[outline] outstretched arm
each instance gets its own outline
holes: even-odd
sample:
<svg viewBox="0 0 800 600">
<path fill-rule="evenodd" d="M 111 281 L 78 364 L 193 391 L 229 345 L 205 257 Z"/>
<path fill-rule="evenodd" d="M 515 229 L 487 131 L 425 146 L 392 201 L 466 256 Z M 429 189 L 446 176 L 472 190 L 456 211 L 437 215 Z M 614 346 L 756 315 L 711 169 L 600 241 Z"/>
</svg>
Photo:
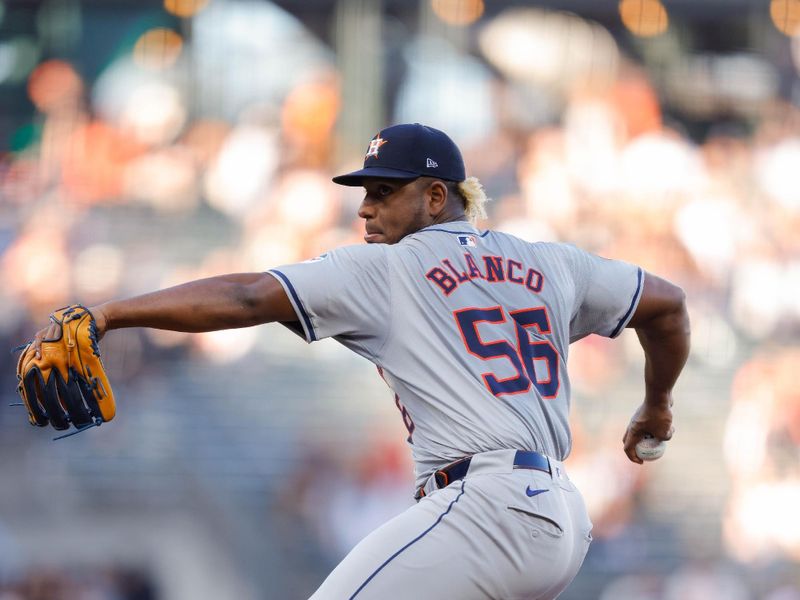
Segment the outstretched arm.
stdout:
<svg viewBox="0 0 800 600">
<path fill-rule="evenodd" d="M 636 456 L 635 447 L 645 434 L 649 433 L 662 440 L 671 439 L 674 429 L 672 425 L 672 389 L 688 357 L 690 341 L 690 328 L 683 289 L 647 272 L 641 298 L 636 311 L 627 326 L 635 329 L 645 354 L 645 400 L 634 414 L 623 437 L 625 453 L 631 461 L 641 464 L 642 460 Z"/>
<path fill-rule="evenodd" d="M 291 322 L 297 319 L 295 312 L 283 288 L 274 277 L 266 273 L 238 273 L 198 280 L 132 298 L 112 301 L 90 308 L 96 320 L 100 337 L 108 330 L 130 327 L 144 327 L 189 332 L 202 332 L 246 327 L 274 321 Z M 42 339 L 46 339 L 57 333 L 50 332 L 51 326 L 38 332 L 34 340 L 37 353 Z"/>
</svg>

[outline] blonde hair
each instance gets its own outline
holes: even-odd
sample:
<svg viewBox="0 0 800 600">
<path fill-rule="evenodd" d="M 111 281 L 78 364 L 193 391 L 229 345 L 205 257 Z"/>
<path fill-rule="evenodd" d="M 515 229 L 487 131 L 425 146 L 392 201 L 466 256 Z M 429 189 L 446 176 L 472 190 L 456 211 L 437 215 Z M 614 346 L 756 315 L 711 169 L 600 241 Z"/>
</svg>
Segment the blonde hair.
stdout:
<svg viewBox="0 0 800 600">
<path fill-rule="evenodd" d="M 469 220 L 474 224 L 480 219 L 487 218 L 485 206 L 489 200 L 481 183 L 477 177 L 469 177 L 462 182 L 457 183 L 457 189 L 464 199 L 465 203 L 465 212 Z"/>
</svg>

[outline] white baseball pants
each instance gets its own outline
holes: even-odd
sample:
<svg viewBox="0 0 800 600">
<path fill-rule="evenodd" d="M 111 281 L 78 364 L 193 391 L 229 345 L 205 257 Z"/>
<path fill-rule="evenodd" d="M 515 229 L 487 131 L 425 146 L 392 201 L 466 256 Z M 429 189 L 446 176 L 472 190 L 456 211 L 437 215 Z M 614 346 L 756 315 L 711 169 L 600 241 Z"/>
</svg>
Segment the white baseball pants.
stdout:
<svg viewBox="0 0 800 600">
<path fill-rule="evenodd" d="M 310 600 L 546 600 L 556 598 L 577 574 L 590 544 L 592 527 L 581 494 L 569 479 L 561 463 L 551 459 L 551 475 L 543 471 L 513 468 L 515 450 L 501 450 L 474 455 L 465 478 L 433 492 L 362 540 L 328 576 Z"/>
</svg>

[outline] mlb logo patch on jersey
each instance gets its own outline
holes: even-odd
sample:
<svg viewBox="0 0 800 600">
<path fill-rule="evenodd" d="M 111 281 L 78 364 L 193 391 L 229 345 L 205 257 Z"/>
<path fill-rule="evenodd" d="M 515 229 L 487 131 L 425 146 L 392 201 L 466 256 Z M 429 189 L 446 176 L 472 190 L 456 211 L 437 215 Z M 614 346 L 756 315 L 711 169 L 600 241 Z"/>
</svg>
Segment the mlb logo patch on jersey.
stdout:
<svg viewBox="0 0 800 600">
<path fill-rule="evenodd" d="M 460 245 L 470 247 L 476 247 L 477 243 L 477 238 L 473 235 L 459 235 L 458 238 Z"/>
</svg>

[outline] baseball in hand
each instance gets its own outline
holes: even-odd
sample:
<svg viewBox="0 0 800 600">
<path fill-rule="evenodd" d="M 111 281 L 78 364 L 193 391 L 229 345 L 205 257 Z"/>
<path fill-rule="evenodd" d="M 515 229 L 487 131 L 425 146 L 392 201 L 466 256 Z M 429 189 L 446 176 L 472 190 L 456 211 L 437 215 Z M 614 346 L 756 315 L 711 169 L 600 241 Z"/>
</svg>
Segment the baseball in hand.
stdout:
<svg viewBox="0 0 800 600">
<path fill-rule="evenodd" d="M 644 461 L 652 461 L 661 457 L 664 453 L 666 449 L 666 441 L 659 440 L 650 434 L 645 434 L 644 438 L 636 445 L 635 450 L 638 457 Z"/>
</svg>

